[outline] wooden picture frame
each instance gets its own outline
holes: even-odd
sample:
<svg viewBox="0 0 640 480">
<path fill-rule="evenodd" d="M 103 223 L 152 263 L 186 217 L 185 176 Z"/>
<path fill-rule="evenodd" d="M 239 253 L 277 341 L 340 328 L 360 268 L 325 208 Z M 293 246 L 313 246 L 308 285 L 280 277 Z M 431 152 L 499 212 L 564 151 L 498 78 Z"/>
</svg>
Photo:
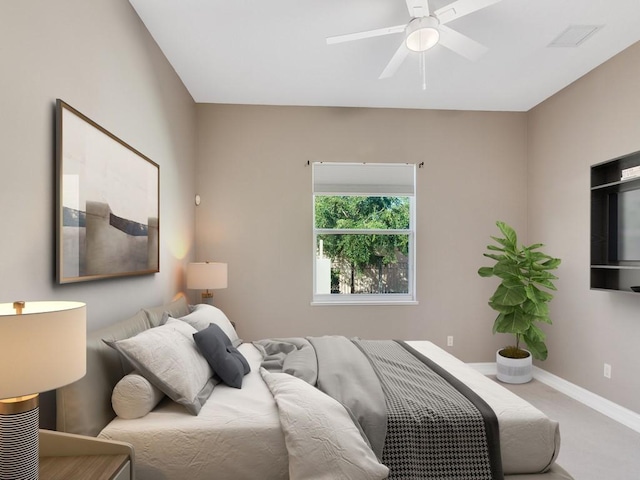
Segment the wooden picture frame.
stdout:
<svg viewBox="0 0 640 480">
<path fill-rule="evenodd" d="M 62 284 L 125 276 L 153 274 L 159 272 L 159 166 L 147 157 L 63 101 L 58 99 L 56 103 L 56 179 L 57 183 L 56 240 L 57 259 L 56 266 L 57 281 Z"/>
</svg>

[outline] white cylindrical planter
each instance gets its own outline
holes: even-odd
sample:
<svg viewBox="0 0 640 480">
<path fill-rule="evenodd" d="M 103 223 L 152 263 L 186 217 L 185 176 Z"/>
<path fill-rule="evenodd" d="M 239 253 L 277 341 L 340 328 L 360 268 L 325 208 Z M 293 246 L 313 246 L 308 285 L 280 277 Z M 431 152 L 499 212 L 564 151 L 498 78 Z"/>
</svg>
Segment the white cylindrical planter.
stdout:
<svg viewBox="0 0 640 480">
<path fill-rule="evenodd" d="M 496 354 L 497 374 L 497 379 L 505 383 L 518 384 L 526 383 L 532 380 L 532 357 L 529 351 L 529 357 L 519 359 L 515 359 L 502 356 L 499 349 Z"/>
</svg>

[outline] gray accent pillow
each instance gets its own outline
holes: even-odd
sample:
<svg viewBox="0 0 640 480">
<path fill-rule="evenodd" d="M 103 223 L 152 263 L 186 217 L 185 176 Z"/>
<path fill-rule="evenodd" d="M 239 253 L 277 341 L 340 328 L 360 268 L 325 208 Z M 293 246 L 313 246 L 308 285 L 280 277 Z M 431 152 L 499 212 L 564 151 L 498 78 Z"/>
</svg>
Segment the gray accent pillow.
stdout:
<svg viewBox="0 0 640 480">
<path fill-rule="evenodd" d="M 209 397 L 216 383 L 212 378 L 213 373 L 207 361 L 200 353 L 192 337 L 196 330 L 184 322 L 169 318 L 165 324 L 142 332 L 130 338 L 107 343 L 120 353 L 145 378 L 174 401 L 185 406 L 190 413 L 197 415 Z"/>
<path fill-rule="evenodd" d="M 205 329 L 193 334 L 194 341 L 202 354 L 212 369 L 222 380 L 226 384 L 235 388 L 241 388 L 244 375 L 250 371 L 250 366 L 242 354 L 234 347 L 233 347 L 229 338 L 219 326 L 215 324 L 211 324 Z"/>
</svg>

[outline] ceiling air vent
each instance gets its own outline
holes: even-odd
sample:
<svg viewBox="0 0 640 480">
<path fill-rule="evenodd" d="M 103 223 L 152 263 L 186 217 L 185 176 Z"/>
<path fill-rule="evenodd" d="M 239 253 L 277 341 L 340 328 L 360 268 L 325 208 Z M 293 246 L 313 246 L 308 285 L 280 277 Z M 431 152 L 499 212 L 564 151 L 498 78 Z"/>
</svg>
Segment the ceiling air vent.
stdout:
<svg viewBox="0 0 640 480">
<path fill-rule="evenodd" d="M 550 47 L 577 47 L 583 43 L 598 31 L 603 28 L 603 25 L 573 25 L 575 26 L 570 26 L 565 30 L 548 45 Z"/>
</svg>

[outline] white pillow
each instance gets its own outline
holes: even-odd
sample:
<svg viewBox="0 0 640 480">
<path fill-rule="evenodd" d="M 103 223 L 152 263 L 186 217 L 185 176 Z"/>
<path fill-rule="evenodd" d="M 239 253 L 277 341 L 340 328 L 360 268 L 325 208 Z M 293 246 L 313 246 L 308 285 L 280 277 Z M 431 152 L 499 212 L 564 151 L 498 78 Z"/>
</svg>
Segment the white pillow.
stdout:
<svg viewBox="0 0 640 480">
<path fill-rule="evenodd" d="M 178 319 L 187 323 L 199 331 L 206 329 L 211 323 L 218 325 L 229 338 L 233 346 L 237 347 L 241 342 L 232 324 L 223 312 L 219 309 L 211 305 L 204 304 L 195 305 L 191 313 Z"/>
<path fill-rule="evenodd" d="M 137 371 L 174 401 L 185 406 L 190 413 L 197 415 L 213 390 L 215 383 L 212 378 L 213 372 L 205 358 L 201 355 L 192 335 L 198 331 L 184 322 L 170 318 L 164 325 L 148 329 L 130 338 L 108 343 L 129 361 Z"/>
<path fill-rule="evenodd" d="M 112 393 L 112 406 L 116 414 L 120 417 L 126 419 L 133 419 L 142 417 L 148 414 L 160 401 L 165 396 L 164 393 L 152 384 L 145 378 L 136 371 L 122 378 L 116 385 Z"/>
<path fill-rule="evenodd" d="M 279 411 L 281 423 L 289 456 L 289 474 L 291 479 L 302 480 L 367 480 L 386 479 L 389 473 L 388 468 L 380 463 L 343 406 L 332 398 L 299 378 L 283 373 L 271 373 L 261 367 L 260 373 L 274 396 Z"/>
</svg>

